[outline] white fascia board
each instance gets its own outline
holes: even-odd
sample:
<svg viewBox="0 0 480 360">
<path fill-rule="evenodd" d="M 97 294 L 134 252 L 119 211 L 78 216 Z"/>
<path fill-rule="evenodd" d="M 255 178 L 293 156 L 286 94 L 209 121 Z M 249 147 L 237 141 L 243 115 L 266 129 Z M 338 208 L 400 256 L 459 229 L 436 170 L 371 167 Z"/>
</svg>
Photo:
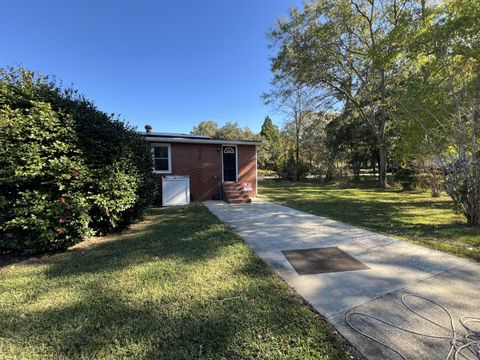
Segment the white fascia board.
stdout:
<svg viewBox="0 0 480 360">
<path fill-rule="evenodd" d="M 175 143 L 196 143 L 203 144 L 236 145 L 246 145 L 259 146 L 263 144 L 261 142 L 257 142 L 229 140 L 213 139 L 195 139 L 183 138 L 161 137 L 152 137 L 146 136 L 146 140 L 150 142 Z"/>
</svg>

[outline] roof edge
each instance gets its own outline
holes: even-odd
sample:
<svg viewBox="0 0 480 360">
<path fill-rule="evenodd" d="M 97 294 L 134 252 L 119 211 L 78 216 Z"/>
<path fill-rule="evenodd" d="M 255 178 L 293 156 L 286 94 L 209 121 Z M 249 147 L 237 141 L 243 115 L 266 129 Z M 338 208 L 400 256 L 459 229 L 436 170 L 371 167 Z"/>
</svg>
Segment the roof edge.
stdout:
<svg viewBox="0 0 480 360">
<path fill-rule="evenodd" d="M 189 138 L 208 139 L 212 139 L 212 137 L 203 135 L 184 134 L 182 133 L 169 133 L 149 132 L 151 133 L 145 132 L 139 132 L 139 134 L 143 136 L 154 137 L 176 138 Z"/>
<path fill-rule="evenodd" d="M 239 145 L 262 145 L 261 141 L 235 140 L 200 138 L 192 138 L 172 137 L 168 137 L 154 136 L 144 135 L 147 141 L 152 142 L 188 143 L 211 144 Z"/>
</svg>

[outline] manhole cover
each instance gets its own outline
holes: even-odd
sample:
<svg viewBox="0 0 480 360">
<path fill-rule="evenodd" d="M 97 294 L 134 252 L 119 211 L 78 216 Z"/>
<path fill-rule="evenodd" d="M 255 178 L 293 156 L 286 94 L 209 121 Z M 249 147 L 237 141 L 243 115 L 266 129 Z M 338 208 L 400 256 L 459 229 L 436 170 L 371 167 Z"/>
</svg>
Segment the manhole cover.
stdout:
<svg viewBox="0 0 480 360">
<path fill-rule="evenodd" d="M 322 247 L 324 248 L 319 248 L 292 250 L 284 250 L 282 252 L 299 275 L 307 275 L 324 273 L 348 271 L 370 269 L 366 265 L 352 256 L 337 247 Z"/>
</svg>

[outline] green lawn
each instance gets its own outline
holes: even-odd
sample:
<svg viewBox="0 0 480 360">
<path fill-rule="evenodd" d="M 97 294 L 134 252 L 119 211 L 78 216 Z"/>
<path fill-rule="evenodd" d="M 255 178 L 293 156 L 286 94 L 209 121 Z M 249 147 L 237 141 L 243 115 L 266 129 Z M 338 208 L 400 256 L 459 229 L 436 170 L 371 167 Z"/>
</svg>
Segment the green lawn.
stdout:
<svg viewBox="0 0 480 360">
<path fill-rule="evenodd" d="M 324 319 L 304 305 L 288 286 L 282 281 L 231 231 L 221 223 L 200 204 L 188 207 L 172 209 L 153 209 L 145 221 L 123 235 L 90 239 L 65 253 L 26 261 L 0 268 L 0 358 L 5 359 L 101 359 L 251 359 L 348 359 L 343 340 L 334 335 Z"/>
<path fill-rule="evenodd" d="M 308 183 L 293 183 L 265 180 L 260 183 L 259 193 L 261 198 L 285 205 L 310 213 L 323 216 L 382 233 L 399 237 L 403 239 L 457 255 L 480 261 L 480 230 L 467 227 L 464 218 L 454 212 L 451 199 L 445 195 L 439 198 L 432 198 L 429 192 L 406 192 L 392 189 L 384 190 L 372 188 L 354 188 L 344 189 L 333 186 L 325 186 Z"/>
</svg>

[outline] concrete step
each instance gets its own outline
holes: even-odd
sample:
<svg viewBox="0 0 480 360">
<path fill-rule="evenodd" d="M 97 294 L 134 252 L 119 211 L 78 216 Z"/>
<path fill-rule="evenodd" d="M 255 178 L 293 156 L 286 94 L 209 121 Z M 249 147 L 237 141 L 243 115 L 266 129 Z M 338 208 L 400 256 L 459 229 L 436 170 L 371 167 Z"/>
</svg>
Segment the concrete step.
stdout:
<svg viewBox="0 0 480 360">
<path fill-rule="evenodd" d="M 224 198 L 228 200 L 247 200 L 250 198 L 247 196 L 225 196 Z"/>
<path fill-rule="evenodd" d="M 251 203 L 251 198 L 245 199 L 241 198 L 243 199 L 225 199 L 226 202 L 230 204 L 234 204 L 247 203 Z"/>
<path fill-rule="evenodd" d="M 236 190 L 243 191 L 243 187 L 240 185 L 231 185 L 227 186 L 223 186 L 223 189 L 228 190 Z"/>
<path fill-rule="evenodd" d="M 251 201 L 248 194 L 243 191 L 243 187 L 241 183 L 235 182 L 225 182 L 222 184 L 224 199 L 227 203 L 233 204 L 246 203 L 250 203 Z"/>
<path fill-rule="evenodd" d="M 224 195 L 246 195 L 246 193 L 242 190 L 235 190 L 229 189 L 225 189 L 222 191 L 226 194 Z"/>
</svg>

